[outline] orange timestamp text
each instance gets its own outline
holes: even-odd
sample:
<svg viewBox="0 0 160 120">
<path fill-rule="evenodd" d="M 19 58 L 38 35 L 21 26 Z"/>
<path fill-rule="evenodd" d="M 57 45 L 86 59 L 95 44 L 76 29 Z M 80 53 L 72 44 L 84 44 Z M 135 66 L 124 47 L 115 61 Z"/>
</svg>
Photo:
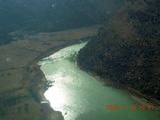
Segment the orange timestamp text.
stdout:
<svg viewBox="0 0 160 120">
<path fill-rule="evenodd" d="M 107 105 L 106 108 L 106 110 L 128 110 L 126 109 L 131 110 L 146 110 L 151 111 L 149 110 L 154 110 L 154 106 L 152 105 L 127 105 L 129 106 L 124 105 L 120 106 L 116 105 Z"/>
</svg>

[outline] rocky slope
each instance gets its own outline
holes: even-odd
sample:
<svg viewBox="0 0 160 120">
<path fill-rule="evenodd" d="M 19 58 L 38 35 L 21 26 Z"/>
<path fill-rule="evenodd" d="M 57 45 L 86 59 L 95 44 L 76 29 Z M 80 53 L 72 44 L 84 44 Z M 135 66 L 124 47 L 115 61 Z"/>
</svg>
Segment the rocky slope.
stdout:
<svg viewBox="0 0 160 120">
<path fill-rule="evenodd" d="M 116 15 L 110 21 L 107 25 L 100 29 L 96 38 L 92 40 L 79 52 L 78 61 L 79 64 L 82 68 L 98 74 L 99 75 L 105 78 L 109 78 L 116 82 L 124 85 L 138 90 L 143 93 L 154 97 L 160 100 L 160 29 L 159 31 L 160 25 L 160 7 L 159 9 L 160 4 L 159 0 L 128 0 L 124 7 L 122 7 Z"/>
</svg>

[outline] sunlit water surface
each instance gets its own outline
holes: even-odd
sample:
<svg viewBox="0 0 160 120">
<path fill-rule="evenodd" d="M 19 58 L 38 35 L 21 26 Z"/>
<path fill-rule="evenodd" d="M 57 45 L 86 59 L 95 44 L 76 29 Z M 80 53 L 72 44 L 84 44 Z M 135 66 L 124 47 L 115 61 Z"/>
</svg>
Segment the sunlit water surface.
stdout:
<svg viewBox="0 0 160 120">
<path fill-rule="evenodd" d="M 92 76 L 78 68 L 76 62 L 76 57 L 79 50 L 84 47 L 86 43 L 79 44 L 67 47 L 42 60 L 39 64 L 41 65 L 41 69 L 44 73 L 48 81 L 52 81 L 52 86 L 44 94 L 47 100 L 49 100 L 51 107 L 56 111 L 60 111 L 63 115 L 65 120 L 160 120 L 160 112 L 151 110 L 153 111 L 144 110 L 146 111 L 139 110 L 136 102 L 125 92 L 115 88 L 111 87 L 107 87 L 101 82 Z M 107 105 L 116 105 L 120 108 L 117 110 L 106 110 Z M 130 105 L 136 105 L 138 109 L 134 110 L 130 110 Z M 123 106 L 126 106 L 126 109 L 122 109 Z M 87 60 L 87 55 L 86 58 Z"/>
</svg>

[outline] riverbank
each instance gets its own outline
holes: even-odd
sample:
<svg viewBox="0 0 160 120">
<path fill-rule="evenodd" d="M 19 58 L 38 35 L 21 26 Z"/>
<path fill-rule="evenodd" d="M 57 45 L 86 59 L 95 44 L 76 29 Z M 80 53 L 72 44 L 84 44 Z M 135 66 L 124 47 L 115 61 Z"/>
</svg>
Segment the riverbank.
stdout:
<svg viewBox="0 0 160 120">
<path fill-rule="evenodd" d="M 83 39 L 76 41 L 78 40 L 71 40 L 71 41 L 61 45 L 55 47 L 45 52 L 41 55 L 36 58 L 38 59 L 35 59 L 34 63 L 29 66 L 31 66 L 29 71 L 34 71 L 32 75 L 30 75 L 30 80 L 37 79 L 38 82 L 35 83 L 38 85 L 33 85 L 38 87 L 36 90 L 35 88 L 33 89 L 37 91 L 34 92 L 39 94 L 36 95 L 38 95 L 38 99 L 42 100 L 41 101 L 41 105 L 42 111 L 47 115 L 44 115 L 50 117 L 46 119 L 53 120 L 62 120 L 64 119 L 61 113 L 62 112 L 56 111 L 55 111 L 50 107 L 50 103 L 49 102 L 44 96 L 44 92 L 48 89 L 49 85 L 47 79 L 46 79 L 44 74 L 41 70 L 40 67 L 42 66 L 38 65 L 38 63 L 39 61 L 46 57 L 47 57 L 52 54 L 65 47 L 76 44 L 86 41 L 91 38 L 89 37 L 85 37 L 87 38 L 81 38 Z"/>
<path fill-rule="evenodd" d="M 40 69 L 39 70 L 38 62 L 42 59 L 52 54 L 60 49 L 73 44 L 79 43 L 87 39 L 88 40 L 92 36 L 96 36 L 97 32 L 100 25 L 88 27 L 82 28 L 69 30 L 57 32 L 49 33 L 42 33 L 31 35 L 26 35 L 23 40 L 19 40 L 3 46 L 0 46 L 0 56 L 1 60 L 0 65 L 0 75 L 1 81 L 0 88 L 0 92 L 2 100 L 1 104 L 3 105 L 1 108 L 2 111 L 0 115 L 1 120 L 10 120 L 14 119 L 19 120 L 40 120 L 38 119 L 45 120 L 57 120 L 59 116 L 62 119 L 62 115 L 58 112 L 53 112 L 49 105 L 45 103 L 41 104 L 41 101 L 45 100 L 43 94 L 46 89 L 46 84 L 47 82 L 44 75 Z M 10 104 L 10 101 L 13 101 L 13 104 Z"/>
<path fill-rule="evenodd" d="M 145 106 L 152 105 L 154 106 L 154 110 L 156 110 L 160 111 L 160 101 L 150 96 L 148 96 L 142 93 L 135 89 L 134 89 L 122 84 L 114 82 L 114 81 L 108 78 L 104 78 L 99 76 L 95 73 L 90 71 L 88 71 L 84 69 L 80 66 L 78 65 L 81 69 L 85 71 L 90 73 L 90 75 L 94 76 L 96 78 L 101 82 L 103 82 L 105 86 L 110 86 L 121 90 L 128 94 L 128 95 L 132 97 L 132 99 L 136 101 L 139 105 L 143 105 Z"/>
<path fill-rule="evenodd" d="M 145 111 L 142 111 L 139 105 L 139 103 L 132 99 L 126 92 L 121 90 L 114 87 L 104 86 L 104 84 L 100 82 L 98 78 L 93 77 L 93 76 L 88 74 L 88 72 L 83 71 L 77 67 L 76 61 L 76 57 L 80 49 L 82 49 L 85 43 L 69 46 L 64 48 L 52 55 L 46 58 L 40 62 L 41 66 L 41 70 L 45 73 L 47 80 L 53 82 L 53 86 L 50 86 L 48 90 L 46 90 L 45 95 L 46 99 L 50 101 L 51 106 L 54 110 L 61 111 L 65 119 L 66 120 L 76 120 L 74 119 L 83 120 L 92 120 L 90 119 L 98 120 L 98 119 L 102 120 L 106 120 L 108 119 L 113 120 L 122 119 L 127 120 L 131 119 L 136 120 L 152 120 L 150 119 L 158 120 L 160 113 L 159 111 L 148 110 L 148 105 Z M 118 110 L 115 106 L 111 111 L 106 108 L 111 105 L 118 106 Z M 136 110 L 132 111 L 131 108 L 132 105 L 136 106 Z M 122 106 L 126 106 L 125 112 Z M 124 115 L 128 115 L 125 117 L 124 119 Z M 145 104 L 140 103 L 143 105 Z"/>
</svg>

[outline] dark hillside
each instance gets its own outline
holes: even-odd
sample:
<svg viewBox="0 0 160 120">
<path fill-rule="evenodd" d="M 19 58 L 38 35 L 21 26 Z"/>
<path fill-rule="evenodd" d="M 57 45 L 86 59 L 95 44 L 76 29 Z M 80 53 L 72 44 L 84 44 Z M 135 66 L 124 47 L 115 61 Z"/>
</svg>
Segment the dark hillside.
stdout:
<svg viewBox="0 0 160 120">
<path fill-rule="evenodd" d="M 12 40 L 9 35 L 10 32 L 15 32 L 16 30 L 16 37 L 20 38 L 24 36 L 25 34 L 29 34 L 37 32 L 50 32 L 63 30 L 67 29 L 76 28 L 93 25 L 98 24 L 102 24 L 108 20 L 123 3 L 124 0 L 70 0 L 0 0 L 0 44 L 9 43 L 7 42 L 12 41 Z"/>
<path fill-rule="evenodd" d="M 103 77 L 108 78 L 108 77 L 114 81 L 129 87 L 136 89 L 145 94 L 150 95 L 160 100 L 160 29 L 159 31 L 160 25 L 160 4 L 159 0 L 139 0 L 135 1 L 129 0 L 128 1 L 125 6 L 119 10 L 119 11 L 108 24 L 99 30 L 97 37 L 89 42 L 86 47 L 79 52 L 78 61 L 80 66 L 85 69 L 94 72 Z"/>
</svg>

